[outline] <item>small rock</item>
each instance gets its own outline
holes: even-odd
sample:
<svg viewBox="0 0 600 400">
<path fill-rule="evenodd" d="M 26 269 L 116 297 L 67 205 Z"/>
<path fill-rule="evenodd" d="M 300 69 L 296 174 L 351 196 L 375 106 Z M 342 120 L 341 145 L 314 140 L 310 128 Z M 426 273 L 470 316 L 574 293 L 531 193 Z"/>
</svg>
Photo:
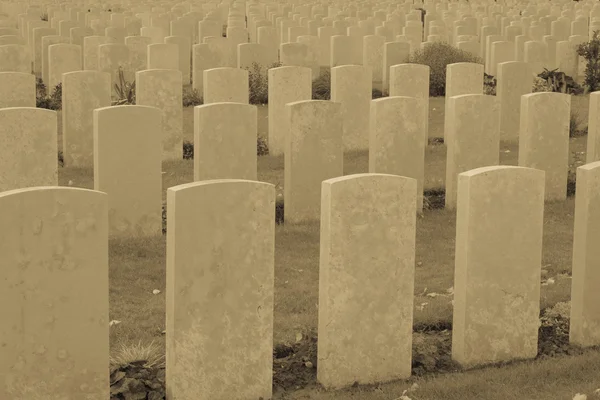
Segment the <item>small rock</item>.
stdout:
<svg viewBox="0 0 600 400">
<path fill-rule="evenodd" d="M 309 368 L 313 368 L 313 363 L 309 361 L 308 360 L 305 364 L 306 367 Z"/>
<path fill-rule="evenodd" d="M 109 322 L 109 327 L 115 325 L 117 325 L 121 323 L 122 322 L 117 320 L 113 320 Z"/>
<path fill-rule="evenodd" d="M 417 261 L 417 266 L 422 266 L 422 262 L 420 260 L 418 263 Z"/>
<path fill-rule="evenodd" d="M 160 290 L 156 289 L 155 289 L 151 292 L 155 295 L 156 295 L 160 293 Z"/>
<path fill-rule="evenodd" d="M 549 272 L 545 269 L 542 269 L 541 271 L 541 275 L 543 276 L 547 274 Z"/>
</svg>

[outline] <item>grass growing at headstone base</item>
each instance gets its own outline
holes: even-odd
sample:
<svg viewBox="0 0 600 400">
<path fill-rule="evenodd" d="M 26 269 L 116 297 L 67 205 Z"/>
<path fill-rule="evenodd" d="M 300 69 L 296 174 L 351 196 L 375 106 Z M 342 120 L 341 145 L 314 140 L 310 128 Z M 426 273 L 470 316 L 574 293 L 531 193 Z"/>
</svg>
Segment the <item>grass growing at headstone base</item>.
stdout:
<svg viewBox="0 0 600 400">
<path fill-rule="evenodd" d="M 165 310 L 165 236 L 158 236 L 144 239 L 110 240 L 110 319 L 121 321 L 110 328 L 112 352 L 121 343 L 148 343 L 154 340 L 164 348 Z M 318 309 L 319 223 L 308 223 L 295 226 L 280 225 L 276 227 L 274 341 L 276 346 L 286 343 L 293 344 L 298 333 L 312 338 L 317 326 Z M 455 211 L 427 210 L 424 217 L 417 220 L 417 232 L 414 327 L 417 332 L 442 331 L 444 346 L 449 338 L 449 331 L 444 332 L 452 323 L 452 295 L 447 291 L 453 286 L 454 264 Z M 570 273 L 571 263 L 574 202 L 572 198 L 564 202 L 546 204 L 545 211 L 543 260 L 544 278 L 556 277 L 554 284 L 542 286 L 541 303 L 542 309 L 570 298 L 570 279 L 558 274 Z M 445 179 L 446 150 L 444 145 L 429 145 L 426 150 L 425 189 L 440 189 Z M 163 162 L 163 201 L 166 188 L 193 181 L 193 160 Z M 276 185 L 278 195 L 283 193 L 283 157 L 261 156 L 258 160 L 258 179 Z M 93 189 L 93 170 L 67 167 L 59 168 L 59 185 Z M 346 152 L 344 159 L 344 174 L 368 173 L 368 152 Z M 432 98 L 430 102 L 430 136 L 441 136 L 444 117 L 444 98 Z M 585 158 L 586 137 L 577 137 L 570 140 L 570 163 L 572 172 Z M 517 144 L 501 143 L 501 165 L 517 165 Z M 184 139 L 193 141 L 193 107 L 184 109 Z M 572 106 L 582 121 L 587 121 L 587 97 L 572 97 Z M 258 106 L 258 134 L 266 136 L 268 124 L 268 107 Z M 307 370 L 298 384 L 314 382 L 314 371 Z M 59 114 L 59 150 L 62 145 Z M 296 379 L 292 370 L 290 375 L 281 379 Z M 152 294 L 154 289 L 160 290 L 159 294 Z M 315 353 L 313 347 L 304 350 Z M 292 382 L 281 382 L 286 386 Z"/>
</svg>

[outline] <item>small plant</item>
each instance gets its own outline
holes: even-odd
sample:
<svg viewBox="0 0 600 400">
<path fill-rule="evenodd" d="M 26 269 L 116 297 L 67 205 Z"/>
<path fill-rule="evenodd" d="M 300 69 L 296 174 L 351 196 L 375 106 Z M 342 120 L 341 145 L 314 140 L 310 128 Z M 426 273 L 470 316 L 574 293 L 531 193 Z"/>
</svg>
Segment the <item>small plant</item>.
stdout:
<svg viewBox="0 0 600 400">
<path fill-rule="evenodd" d="M 481 59 L 468 52 L 456 48 L 446 43 L 437 42 L 416 51 L 413 55 L 409 57 L 409 63 L 415 63 L 430 66 L 430 97 L 445 96 L 446 74 L 446 69 L 447 65 L 461 62 L 476 63 L 483 64 Z"/>
<path fill-rule="evenodd" d="M 127 105 L 135 105 L 135 81 L 131 82 L 126 81 L 124 75 L 123 67 L 119 67 L 118 75 L 119 79 L 119 82 L 114 84 L 115 91 L 117 95 L 117 100 L 112 101 L 112 106 Z"/>
<path fill-rule="evenodd" d="M 328 67 L 323 73 L 312 82 L 312 100 L 330 100 L 331 96 L 330 88 L 331 86 L 331 75 L 330 70 Z"/>
<path fill-rule="evenodd" d="M 193 160 L 194 152 L 193 143 L 189 141 L 184 141 L 183 144 L 183 159 L 186 160 Z"/>
<path fill-rule="evenodd" d="M 538 76 L 534 78 L 534 80 L 532 88 L 532 93 L 543 92 L 551 92 L 553 88 L 549 85 L 547 81 L 543 79 Z"/>
<path fill-rule="evenodd" d="M 46 13 L 44 13 L 40 15 L 40 19 L 43 21 L 48 21 L 48 14 Z"/>
<path fill-rule="evenodd" d="M 183 107 L 191 107 L 201 105 L 203 104 L 203 98 L 197 89 L 188 87 L 184 89 L 182 95 Z"/>
<path fill-rule="evenodd" d="M 142 345 L 141 341 L 136 345 L 129 345 L 121 344 L 116 355 L 110 357 L 110 363 L 113 365 L 125 365 L 137 362 L 143 362 L 144 367 L 150 368 L 155 367 L 164 367 L 164 355 L 160 347 L 154 343 L 154 341 L 147 345 Z"/>
<path fill-rule="evenodd" d="M 580 128 L 583 122 L 579 115 L 576 111 L 572 111 L 570 117 L 569 133 L 569 137 L 578 137 L 587 135 L 588 130 L 587 126 Z"/>
<path fill-rule="evenodd" d="M 587 61 L 585 72 L 585 79 L 584 83 L 588 92 L 593 92 L 600 89 L 600 44 L 599 31 L 594 31 L 591 40 L 585 43 L 580 44 L 577 48 L 577 54 L 582 57 Z"/>
<path fill-rule="evenodd" d="M 62 83 L 60 83 L 53 89 L 52 94 L 48 97 L 46 87 L 42 80 L 39 77 L 36 82 L 36 108 L 42 108 L 56 111 L 61 110 L 62 106 Z"/>
<path fill-rule="evenodd" d="M 550 70 L 544 68 L 544 71 L 538 75 L 539 78 L 544 79 L 547 83 L 552 92 L 562 93 L 576 95 L 582 94 L 584 91 L 583 87 L 576 82 L 575 82 L 573 78 L 567 75 L 563 72 L 559 72 L 558 69 Z"/>
<path fill-rule="evenodd" d="M 257 141 L 257 155 L 259 156 L 268 155 L 269 152 L 268 147 L 267 139 L 261 136 L 258 136 Z"/>
<path fill-rule="evenodd" d="M 484 73 L 484 94 L 487 95 L 491 95 L 495 96 L 496 94 L 496 90 L 497 82 L 495 77 Z"/>
<path fill-rule="evenodd" d="M 250 68 L 246 68 L 249 73 L 249 103 L 255 105 L 264 105 L 268 104 L 268 69 L 280 67 L 282 64 L 278 62 L 271 64 L 264 71 L 262 66 L 254 62 Z"/>
<path fill-rule="evenodd" d="M 63 153 L 60 149 L 58 152 L 58 164 L 60 167 L 64 167 L 64 158 Z"/>
</svg>

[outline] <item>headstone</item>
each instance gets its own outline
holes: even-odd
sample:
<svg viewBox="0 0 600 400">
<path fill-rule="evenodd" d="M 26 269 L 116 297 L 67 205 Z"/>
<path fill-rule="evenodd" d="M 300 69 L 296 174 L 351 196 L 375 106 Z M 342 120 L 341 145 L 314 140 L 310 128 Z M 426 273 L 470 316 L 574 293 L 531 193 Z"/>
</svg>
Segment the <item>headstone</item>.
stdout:
<svg viewBox="0 0 600 400">
<path fill-rule="evenodd" d="M 461 63 L 448 64 L 446 68 L 445 109 L 444 132 L 444 141 L 448 133 L 448 99 L 455 96 L 467 94 L 483 94 L 483 82 L 484 68 L 481 64 L 461 62 Z"/>
<path fill-rule="evenodd" d="M 569 152 L 569 131 L 571 96 L 563 93 L 541 92 L 521 96 L 521 107 L 518 162 L 519 166 L 539 169 L 545 171 L 545 199 L 549 201 L 566 199 L 567 189 L 568 164 Z"/>
<path fill-rule="evenodd" d="M 415 97 L 421 101 L 424 112 L 426 122 L 425 129 L 425 141 L 428 137 L 429 117 L 429 89 L 430 67 L 425 65 L 409 63 L 395 65 L 390 67 L 389 96 L 398 96 Z"/>
<path fill-rule="evenodd" d="M 194 107 L 194 143 L 199 144 L 194 149 L 194 181 L 216 179 L 238 179 L 257 180 L 257 154 L 256 150 L 257 130 L 257 106 L 241 103 L 215 103 Z"/>
<path fill-rule="evenodd" d="M 586 156 L 586 163 L 591 163 L 596 161 L 600 161 L 600 91 L 596 91 L 589 94 L 588 130 Z"/>
<path fill-rule="evenodd" d="M 0 97 L 0 109 L 11 107 L 36 107 L 36 85 L 35 76 L 29 73 L 15 72 L 0 72 L 0 88 L 2 88 L 2 94 Z"/>
<path fill-rule="evenodd" d="M 0 109 L 0 172 L 0 192 L 36 186 L 58 186 L 57 112 L 40 108 L 17 107 Z"/>
<path fill-rule="evenodd" d="M 500 138 L 503 140 L 517 140 L 519 136 L 520 112 L 520 108 L 521 96 L 527 94 L 531 93 L 533 82 L 533 76 L 529 64 L 522 62 L 513 61 L 509 62 L 501 63 L 497 65 L 498 72 L 496 90 L 496 97 L 498 98 L 500 110 Z"/>
<path fill-rule="evenodd" d="M 96 71 L 98 70 L 98 49 L 100 45 L 115 43 L 114 39 L 109 37 L 101 36 L 87 36 L 83 38 L 83 70 Z"/>
<path fill-rule="evenodd" d="M 109 107 L 111 103 L 111 79 L 110 74 L 96 71 L 77 71 L 63 74 L 62 101 L 62 136 L 64 165 L 70 167 L 94 167 L 93 123 L 93 110 L 98 108 Z"/>
<path fill-rule="evenodd" d="M 331 51 L 330 66 L 331 68 L 344 65 L 362 65 L 363 59 L 363 42 L 361 38 L 348 36 L 336 35 L 331 37 Z"/>
<path fill-rule="evenodd" d="M 492 166 L 472 170 L 459 174 L 456 228 L 453 328 L 452 333 L 452 358 L 464 367 L 469 367 L 518 359 L 534 358 L 537 354 L 540 307 L 540 287 L 541 273 L 544 200 L 544 171 L 510 166 Z"/>
<path fill-rule="evenodd" d="M 204 83 L 203 90 L 203 94 L 204 104 L 217 103 L 222 102 L 249 103 L 249 71 L 241 69 L 223 67 L 225 68 L 216 68 L 203 71 L 203 79 Z"/>
<path fill-rule="evenodd" d="M 26 45 L 10 44 L 6 45 L 0 45 L 0 72 L 14 72 L 31 73 L 32 69 L 30 52 Z"/>
<path fill-rule="evenodd" d="M 161 137 L 162 125 L 161 110 L 152 107 L 133 105 L 96 108 L 93 115 L 94 131 L 94 189 L 109 194 L 109 235 L 117 237 L 141 237 L 161 234 L 162 227 L 161 208 L 162 177 L 161 172 Z"/>
<path fill-rule="evenodd" d="M 181 160 L 183 157 L 183 129 L 182 78 L 180 70 L 168 70 L 150 69 L 136 72 L 135 78 L 136 92 L 136 104 L 158 108 L 162 113 L 162 160 Z"/>
<path fill-rule="evenodd" d="M 62 74 L 75 71 L 79 71 L 82 69 L 81 58 L 81 47 L 76 45 L 68 44 L 55 44 L 48 47 L 48 58 L 49 62 L 48 73 L 48 83 L 49 89 L 54 89 L 62 80 Z"/>
<path fill-rule="evenodd" d="M 125 38 L 125 44 L 129 49 L 129 60 L 130 70 L 133 74 L 138 71 L 146 70 L 147 68 L 148 47 L 151 43 L 151 39 L 147 37 L 139 36 L 129 36 Z"/>
<path fill-rule="evenodd" d="M 129 49 L 125 44 L 119 43 L 102 44 L 98 46 L 98 63 L 97 70 L 101 72 L 105 72 L 110 74 L 112 83 L 111 86 L 119 82 L 119 71 L 121 68 L 125 80 L 131 82 L 133 79 L 133 74 L 130 68 L 129 63 L 130 58 Z"/>
<path fill-rule="evenodd" d="M 341 116 L 341 104 L 329 101 L 310 100 L 290 103 L 286 104 L 286 113 L 289 119 L 289 132 L 285 140 L 284 173 L 285 177 L 284 196 L 285 203 L 284 216 L 286 223 L 294 223 L 307 220 L 318 220 L 320 212 L 320 186 L 322 181 L 343 175 L 343 144 L 342 140 L 343 122 Z"/>
<path fill-rule="evenodd" d="M 407 63 L 410 53 L 410 46 L 408 43 L 398 42 L 388 42 L 390 43 L 385 43 L 383 51 L 383 89 L 383 93 L 389 93 L 389 68 L 395 65 Z"/>
<path fill-rule="evenodd" d="M 345 151 L 354 150 L 367 150 L 369 147 L 369 123 L 370 107 L 372 95 L 372 72 L 370 67 L 365 67 L 358 65 L 346 65 L 342 66 L 331 68 L 331 101 L 336 102 L 341 104 L 341 109 L 343 125 L 343 143 Z"/>
<path fill-rule="evenodd" d="M 268 125 L 268 140 L 269 154 L 276 156 L 284 153 L 285 141 L 289 129 L 288 125 L 289 119 L 286 113 L 286 104 L 298 101 L 311 100 L 312 94 L 312 88 L 311 69 L 303 67 L 287 66 L 269 69 L 268 74 L 268 96 L 269 102 Z"/>
<path fill-rule="evenodd" d="M 0 346 L 2 350 L 0 361 L 0 374 L 3 378 L 0 393 L 1 399 L 32 399 L 42 394 L 56 398 L 109 399 L 109 289 L 107 215 L 107 194 L 82 189 L 53 187 L 32 187 L 0 193 L 0 223 L 3 228 L 0 234 L 0 263 L 3 267 L 3 277 L 0 281 L 0 312 L 3 318 L 0 328 Z"/>
<path fill-rule="evenodd" d="M 413 319 L 417 182 L 413 179 L 399 176 L 376 174 L 358 174 L 326 180 L 322 184 L 321 207 L 321 254 L 319 272 L 319 329 L 317 380 L 327 388 L 340 388 L 353 385 L 357 381 L 363 385 L 407 378 L 411 376 Z"/>
<path fill-rule="evenodd" d="M 166 390 L 169 397 L 203 400 L 243 398 L 254 399 L 272 397 L 273 364 L 274 251 L 275 227 L 275 189 L 273 185 L 261 182 L 238 180 L 211 180 L 176 186 L 167 189 L 167 293 L 171 293 L 167 300 L 166 327 Z M 222 362 L 214 363 L 217 358 Z"/>
<path fill-rule="evenodd" d="M 577 168 L 576 174 L 575 219 L 573 245 L 573 256 L 571 294 L 571 304 L 569 338 L 571 343 L 583 346 L 595 346 L 600 344 L 600 293 L 597 289 L 600 281 L 600 272 L 597 267 L 596 260 L 600 259 L 600 248 L 598 244 L 600 232 L 598 228 L 600 220 L 599 208 L 600 200 L 600 194 L 597 189 L 600 184 L 600 162 L 594 162 Z"/>
<path fill-rule="evenodd" d="M 447 145 L 445 190 L 445 208 L 450 209 L 456 208 L 458 174 L 481 167 L 499 165 L 499 111 L 498 100 L 495 96 L 481 95 L 473 95 L 462 95 L 449 98 L 448 110 Z"/>
<path fill-rule="evenodd" d="M 423 195 L 426 137 L 425 131 L 426 121 L 424 108 L 420 99 L 413 97 L 392 96 L 378 99 L 372 101 L 370 110 L 369 163 L 369 173 L 376 173 L 396 175 L 414 179 L 417 183 L 416 209 L 420 214 L 423 209 Z"/>
<path fill-rule="evenodd" d="M 175 44 L 166 44 L 162 43 L 160 44 L 150 44 L 148 47 L 148 51 L 147 55 L 148 59 L 147 64 L 147 69 L 168 69 L 179 70 L 179 47 Z"/>
<path fill-rule="evenodd" d="M 186 37 L 176 36 L 169 36 L 165 38 L 165 44 L 172 44 L 178 46 L 178 54 L 179 56 L 178 65 L 182 75 L 182 81 L 184 85 L 189 85 L 191 82 L 191 43 L 190 38 Z"/>
</svg>

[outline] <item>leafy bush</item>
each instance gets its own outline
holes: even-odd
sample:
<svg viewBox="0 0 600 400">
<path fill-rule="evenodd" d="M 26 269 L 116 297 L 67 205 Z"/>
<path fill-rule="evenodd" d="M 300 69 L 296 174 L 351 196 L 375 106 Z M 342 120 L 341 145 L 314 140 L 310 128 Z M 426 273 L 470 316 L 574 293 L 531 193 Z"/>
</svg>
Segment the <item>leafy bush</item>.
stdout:
<svg viewBox="0 0 600 400">
<path fill-rule="evenodd" d="M 599 31 L 594 31 L 591 40 L 585 43 L 580 44 L 577 49 L 577 54 L 582 57 L 587 61 L 585 72 L 585 79 L 584 83 L 589 93 L 600 89 L 600 44 Z"/>
<path fill-rule="evenodd" d="M 115 91 L 117 95 L 117 100 L 112 101 L 112 106 L 125 105 L 134 105 L 136 97 L 135 85 L 135 81 L 129 82 L 125 80 L 124 73 L 122 67 L 119 67 L 118 75 L 119 79 L 119 82 L 114 84 Z"/>
<path fill-rule="evenodd" d="M 583 94 L 584 90 L 582 86 L 575 82 L 573 78 L 567 75 L 563 72 L 559 72 L 558 69 L 550 70 L 544 68 L 544 71 L 537 76 L 546 81 L 549 88 L 551 92 L 563 93 L 575 95 Z"/>
<path fill-rule="evenodd" d="M 249 72 L 249 103 L 255 105 L 263 105 L 268 104 L 268 69 L 275 68 L 282 66 L 282 64 L 278 62 L 268 65 L 265 71 L 259 63 L 252 63 L 252 68 L 246 68 Z"/>
<path fill-rule="evenodd" d="M 193 159 L 193 151 L 194 153 L 193 143 L 188 141 L 183 141 L 183 159 Z"/>
<path fill-rule="evenodd" d="M 331 73 L 328 67 L 323 73 L 312 82 L 312 100 L 330 100 L 331 96 L 330 88 L 331 86 Z"/>
<path fill-rule="evenodd" d="M 268 146 L 267 139 L 261 136 L 260 135 L 257 139 L 257 155 L 259 156 L 268 155 L 269 151 Z"/>
<path fill-rule="evenodd" d="M 446 72 L 446 67 L 450 64 L 463 62 L 483 64 L 482 60 L 471 53 L 458 49 L 446 43 L 437 42 L 416 51 L 413 55 L 409 57 L 409 63 L 415 63 L 430 66 L 430 96 L 445 96 Z"/>
<path fill-rule="evenodd" d="M 495 77 L 484 73 L 484 94 L 487 95 L 491 95 L 495 96 L 496 94 L 496 90 L 497 82 Z"/>
<path fill-rule="evenodd" d="M 37 78 L 36 85 L 36 108 L 42 108 L 52 110 L 61 110 L 62 106 L 62 83 L 59 83 L 53 90 L 50 96 L 47 95 L 47 89 L 41 78 Z"/>
<path fill-rule="evenodd" d="M 201 105 L 203 104 L 203 98 L 201 94 L 200 94 L 198 90 L 191 87 L 185 87 L 182 93 L 183 107 L 191 107 Z"/>
<path fill-rule="evenodd" d="M 588 131 L 588 126 L 581 127 L 584 122 L 577 111 L 572 111 L 570 116 L 569 137 L 576 137 L 583 136 L 587 135 Z"/>
</svg>

